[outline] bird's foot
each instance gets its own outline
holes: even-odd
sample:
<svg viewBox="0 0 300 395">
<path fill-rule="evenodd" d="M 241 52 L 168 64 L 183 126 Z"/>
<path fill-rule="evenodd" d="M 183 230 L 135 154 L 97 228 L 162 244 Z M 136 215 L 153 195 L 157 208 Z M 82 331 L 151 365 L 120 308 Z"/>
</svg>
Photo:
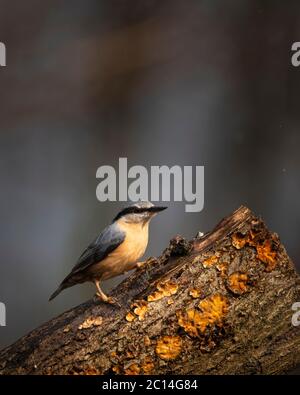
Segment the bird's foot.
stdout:
<svg viewBox="0 0 300 395">
<path fill-rule="evenodd" d="M 107 302 L 108 303 L 113 305 L 117 305 L 118 307 L 122 307 L 118 300 L 116 298 L 112 297 L 108 297 Z"/>
<path fill-rule="evenodd" d="M 144 267 L 144 265 L 145 265 L 147 261 L 142 261 L 144 262 L 137 262 L 136 265 L 137 269 L 142 269 L 140 268 Z"/>
<path fill-rule="evenodd" d="M 101 302 L 113 305 L 117 305 L 117 306 L 121 307 L 121 305 L 116 298 L 106 296 L 106 295 L 101 294 L 97 292 L 95 296 L 101 301 Z"/>
</svg>

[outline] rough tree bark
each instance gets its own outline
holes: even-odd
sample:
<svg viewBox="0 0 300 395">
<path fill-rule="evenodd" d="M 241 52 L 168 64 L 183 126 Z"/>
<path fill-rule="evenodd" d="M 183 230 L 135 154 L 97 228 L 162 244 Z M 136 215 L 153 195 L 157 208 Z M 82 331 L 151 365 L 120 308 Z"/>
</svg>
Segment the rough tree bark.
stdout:
<svg viewBox="0 0 300 395">
<path fill-rule="evenodd" d="M 121 302 L 121 307 L 115 307 L 91 300 L 63 314 L 38 328 L 9 347 L 0 352 L 0 374 L 148 374 L 273 374 L 284 373 L 300 363 L 300 328 L 292 325 L 292 304 L 300 300 L 300 280 L 277 235 L 268 231 L 263 221 L 254 216 L 249 209 L 242 207 L 223 220 L 213 231 L 188 242 L 179 236 L 170 241 L 170 245 L 159 258 L 151 258 L 143 268 L 135 272 L 118 286 L 111 294 Z"/>
</svg>

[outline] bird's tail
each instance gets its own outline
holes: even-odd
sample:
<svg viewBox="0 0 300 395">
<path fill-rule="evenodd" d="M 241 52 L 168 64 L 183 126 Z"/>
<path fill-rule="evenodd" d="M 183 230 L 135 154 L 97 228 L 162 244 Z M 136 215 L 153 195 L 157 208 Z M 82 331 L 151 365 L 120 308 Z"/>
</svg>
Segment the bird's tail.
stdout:
<svg viewBox="0 0 300 395">
<path fill-rule="evenodd" d="M 50 296 L 49 301 L 53 300 L 60 292 L 66 288 L 66 285 L 62 283 L 52 295 Z"/>
</svg>

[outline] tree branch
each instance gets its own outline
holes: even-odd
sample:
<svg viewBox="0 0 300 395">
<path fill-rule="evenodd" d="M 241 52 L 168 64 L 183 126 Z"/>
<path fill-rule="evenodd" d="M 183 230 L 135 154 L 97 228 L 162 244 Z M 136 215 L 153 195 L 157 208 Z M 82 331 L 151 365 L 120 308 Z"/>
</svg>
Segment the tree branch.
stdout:
<svg viewBox="0 0 300 395">
<path fill-rule="evenodd" d="M 159 258 L 150 258 L 142 269 L 137 270 L 117 287 L 111 294 L 119 300 L 122 307 L 115 307 L 91 300 L 63 314 L 38 328 L 0 352 L 0 374 L 103 374 L 107 373 L 148 374 L 270 374 L 286 372 L 300 363 L 300 328 L 292 325 L 292 304 L 300 300 L 300 280 L 277 235 L 268 231 L 263 221 L 255 217 L 249 209 L 242 207 L 220 222 L 212 232 L 188 242 L 179 236 L 171 240 L 170 245 Z"/>
</svg>

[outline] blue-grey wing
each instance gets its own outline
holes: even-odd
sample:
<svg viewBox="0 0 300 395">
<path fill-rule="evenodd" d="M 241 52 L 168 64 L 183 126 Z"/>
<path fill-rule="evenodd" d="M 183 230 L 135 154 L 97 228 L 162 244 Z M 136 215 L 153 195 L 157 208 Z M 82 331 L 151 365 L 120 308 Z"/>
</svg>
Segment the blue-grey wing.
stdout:
<svg viewBox="0 0 300 395">
<path fill-rule="evenodd" d="M 125 233 L 120 229 L 115 222 L 104 229 L 100 234 L 87 248 L 82 254 L 79 258 L 77 263 L 72 270 L 71 274 L 77 273 L 84 270 L 93 264 L 99 262 L 105 258 L 108 254 L 114 250 L 124 241 L 125 237 Z"/>
</svg>

